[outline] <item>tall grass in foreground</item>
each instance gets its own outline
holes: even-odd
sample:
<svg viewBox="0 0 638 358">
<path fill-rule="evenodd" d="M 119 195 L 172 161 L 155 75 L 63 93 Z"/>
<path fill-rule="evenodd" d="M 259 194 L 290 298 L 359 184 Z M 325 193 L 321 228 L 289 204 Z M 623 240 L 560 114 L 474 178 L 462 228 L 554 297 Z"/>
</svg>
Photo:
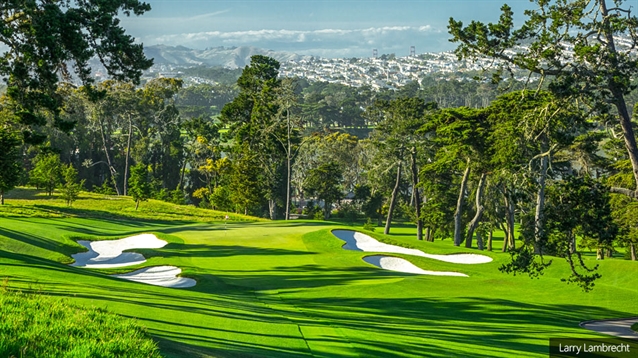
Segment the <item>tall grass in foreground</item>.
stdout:
<svg viewBox="0 0 638 358">
<path fill-rule="evenodd" d="M 98 308 L 85 308 L 73 305 L 67 301 L 38 294 L 23 293 L 0 288 L 0 357 L 131 357 L 161 357 L 156 344 L 134 320 L 121 317 Z"/>
</svg>

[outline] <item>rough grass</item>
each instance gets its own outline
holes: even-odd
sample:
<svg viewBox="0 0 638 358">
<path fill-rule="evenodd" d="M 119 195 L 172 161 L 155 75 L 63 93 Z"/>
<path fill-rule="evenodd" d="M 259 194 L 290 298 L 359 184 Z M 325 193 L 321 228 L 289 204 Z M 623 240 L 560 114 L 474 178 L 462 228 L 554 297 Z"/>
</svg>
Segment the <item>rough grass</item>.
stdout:
<svg viewBox="0 0 638 358">
<path fill-rule="evenodd" d="M 468 274 L 468 278 L 435 277 L 395 273 L 378 269 L 361 261 L 367 253 L 343 250 L 343 243 L 329 232 L 334 228 L 350 228 L 333 222 L 295 221 L 229 221 L 194 221 L 187 218 L 205 216 L 205 212 L 192 207 L 192 216 L 181 214 L 182 207 L 174 206 L 173 216 L 185 219 L 163 220 L 129 217 L 125 220 L 85 215 L 71 210 L 62 217 L 0 217 L 0 278 L 6 277 L 10 287 L 21 289 L 33 288 L 49 295 L 67 297 L 70 302 L 87 307 L 108 307 L 109 311 L 137 319 L 159 343 L 160 351 L 168 357 L 234 357 L 363 356 L 368 357 L 419 356 L 442 357 L 547 357 L 549 338 L 593 338 L 601 335 L 579 327 L 578 323 L 585 320 L 638 316 L 638 266 L 636 262 L 617 259 L 599 261 L 586 257 L 588 264 L 599 263 L 602 277 L 592 293 L 584 293 L 578 288 L 559 281 L 570 273 L 567 264 L 558 259 L 541 279 L 501 274 L 497 268 L 510 257 L 495 243 L 494 262 L 482 265 L 456 265 L 420 257 L 398 255 L 427 270 L 458 271 Z M 183 275 L 197 279 L 197 286 L 187 289 L 163 288 L 114 279 L 104 275 L 117 270 L 90 270 L 66 266 L 71 253 L 79 251 L 75 239 L 118 238 L 151 231 L 170 243 L 162 249 L 140 251 L 150 259 L 141 266 L 174 265 L 183 269 Z M 412 227 L 403 225 L 392 229 L 391 235 L 373 234 L 381 240 L 437 254 L 478 251 L 474 249 L 455 248 L 450 241 L 417 242 Z M 87 213 L 97 210 L 119 215 L 135 204 L 128 201 L 118 201 L 121 207 L 102 205 L 104 198 L 87 199 Z M 21 210 L 34 210 L 48 200 L 36 196 L 21 202 Z"/>
<path fill-rule="evenodd" d="M 634 323 L 631 327 L 632 330 L 636 332 L 638 332 L 638 323 Z"/>
<path fill-rule="evenodd" d="M 156 344 L 134 320 L 123 318 L 99 308 L 86 308 L 71 304 L 68 300 L 49 297 L 39 294 L 25 293 L 0 288 L 0 356 L 5 357 L 123 357 L 161 357 Z"/>
<path fill-rule="evenodd" d="M 207 222 L 223 220 L 227 214 L 230 221 L 247 221 L 252 222 L 262 220 L 257 218 L 240 214 L 197 208 L 193 206 L 179 205 L 156 200 L 151 200 L 141 203 L 138 210 L 135 210 L 135 203 L 130 197 L 103 195 L 83 191 L 70 208 L 56 190 L 51 198 L 43 192 L 30 188 L 18 188 L 6 193 L 6 205 L 0 207 L 0 216 L 11 217 L 56 218 L 76 217 L 115 220 L 133 220 L 138 219 L 171 222 Z"/>
</svg>

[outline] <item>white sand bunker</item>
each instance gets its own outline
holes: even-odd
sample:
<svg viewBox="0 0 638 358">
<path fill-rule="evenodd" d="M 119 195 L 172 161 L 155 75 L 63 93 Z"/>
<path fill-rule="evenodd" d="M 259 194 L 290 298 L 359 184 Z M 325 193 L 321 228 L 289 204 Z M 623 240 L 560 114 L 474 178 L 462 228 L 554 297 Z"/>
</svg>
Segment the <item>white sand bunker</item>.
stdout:
<svg viewBox="0 0 638 358">
<path fill-rule="evenodd" d="M 90 241 L 78 241 L 78 243 L 86 247 L 88 252 L 79 253 L 71 256 L 76 260 L 71 266 L 90 268 L 113 268 L 129 266 L 140 264 L 146 262 L 145 257 L 138 253 L 122 251 L 134 249 L 148 249 L 161 248 L 167 245 L 166 241 L 158 239 L 154 234 L 142 234 L 118 240 Z M 188 278 L 177 277 L 181 272 L 180 268 L 172 266 L 158 266 L 145 268 L 128 273 L 110 276 L 153 285 L 166 287 L 181 288 L 192 287 L 196 284 L 195 280 Z"/>
<path fill-rule="evenodd" d="M 441 261 L 460 264 L 478 264 L 491 262 L 492 258 L 488 256 L 476 254 L 462 254 L 438 255 L 428 254 L 416 249 L 410 249 L 399 246 L 382 243 L 375 239 L 363 233 L 347 230 L 333 230 L 332 233 L 338 238 L 346 242 L 343 248 L 349 250 L 368 252 L 397 253 L 424 257 Z"/>
<path fill-rule="evenodd" d="M 184 288 L 196 286 L 196 282 L 194 279 L 181 277 L 177 277 L 181 272 L 180 268 L 173 266 L 156 266 L 154 267 L 149 267 L 134 271 L 129 273 L 116 275 L 110 275 L 113 277 L 129 280 L 141 283 L 149 284 L 158 286 L 178 288 Z"/>
<path fill-rule="evenodd" d="M 90 241 L 78 241 L 78 243 L 87 248 L 89 252 L 85 252 L 72 255 L 75 261 L 71 266 L 93 268 L 112 268 L 136 265 L 146 262 L 144 256 L 138 253 L 128 252 L 124 253 L 125 250 L 138 249 L 148 249 L 161 248 L 168 244 L 166 241 L 158 239 L 154 234 L 142 234 L 118 240 Z"/>
<path fill-rule="evenodd" d="M 364 261 L 368 263 L 383 269 L 405 273 L 440 276 L 450 276 L 469 277 L 465 274 L 456 272 L 432 271 L 424 270 L 414 265 L 410 262 L 404 259 L 395 257 L 376 255 L 374 256 L 368 256 L 363 258 Z"/>
</svg>

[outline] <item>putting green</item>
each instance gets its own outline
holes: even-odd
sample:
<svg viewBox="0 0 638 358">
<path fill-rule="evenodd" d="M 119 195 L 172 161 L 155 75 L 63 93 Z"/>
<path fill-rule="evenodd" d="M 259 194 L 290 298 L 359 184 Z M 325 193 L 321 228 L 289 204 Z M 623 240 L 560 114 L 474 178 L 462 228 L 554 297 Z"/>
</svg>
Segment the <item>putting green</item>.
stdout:
<svg viewBox="0 0 638 358">
<path fill-rule="evenodd" d="M 0 217 L 0 279 L 7 278 L 9 287 L 37 290 L 53 296 L 63 296 L 83 305 L 103 307 L 124 316 L 137 318 L 159 342 L 163 353 L 168 356 L 427 356 L 442 357 L 547 356 L 549 337 L 602 337 L 597 333 L 578 327 L 582 320 L 636 316 L 638 312 L 638 264 L 617 259 L 598 262 L 603 276 L 591 294 L 560 282 L 568 273 L 567 264 L 557 261 L 540 281 L 500 273 L 497 268 L 509 258 L 506 254 L 481 252 L 495 259 L 491 263 L 462 266 L 469 279 L 405 274 L 376 269 L 361 259 L 369 253 L 342 250 L 343 242 L 329 233 L 332 229 L 345 227 L 327 223 L 305 222 L 234 222 L 200 223 L 175 220 L 153 221 L 136 218 L 118 219 L 67 217 L 38 218 Z M 126 269 L 90 270 L 68 266 L 71 254 L 82 251 L 77 239 L 121 238 L 142 233 L 153 233 L 170 243 L 163 248 L 138 250 L 149 261 Z M 120 280 L 107 275 L 163 264 L 182 268 L 182 276 L 197 279 L 197 285 L 191 288 L 171 289 Z M 406 226 L 397 236 L 371 235 L 378 239 L 435 254 L 447 254 L 459 252 L 449 241 L 430 243 L 415 241 Z M 403 256 L 423 270 L 456 271 L 460 265 L 419 257 Z"/>
</svg>

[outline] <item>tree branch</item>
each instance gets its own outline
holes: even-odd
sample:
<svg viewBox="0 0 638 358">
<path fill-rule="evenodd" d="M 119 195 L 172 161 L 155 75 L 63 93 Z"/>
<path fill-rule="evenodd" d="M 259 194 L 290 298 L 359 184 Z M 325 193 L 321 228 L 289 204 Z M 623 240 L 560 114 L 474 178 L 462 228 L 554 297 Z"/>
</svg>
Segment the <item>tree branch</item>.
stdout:
<svg viewBox="0 0 638 358">
<path fill-rule="evenodd" d="M 638 191 L 636 191 L 629 189 L 617 187 L 611 187 L 610 190 L 611 193 L 622 194 L 629 197 L 634 199 L 638 199 Z"/>
</svg>

